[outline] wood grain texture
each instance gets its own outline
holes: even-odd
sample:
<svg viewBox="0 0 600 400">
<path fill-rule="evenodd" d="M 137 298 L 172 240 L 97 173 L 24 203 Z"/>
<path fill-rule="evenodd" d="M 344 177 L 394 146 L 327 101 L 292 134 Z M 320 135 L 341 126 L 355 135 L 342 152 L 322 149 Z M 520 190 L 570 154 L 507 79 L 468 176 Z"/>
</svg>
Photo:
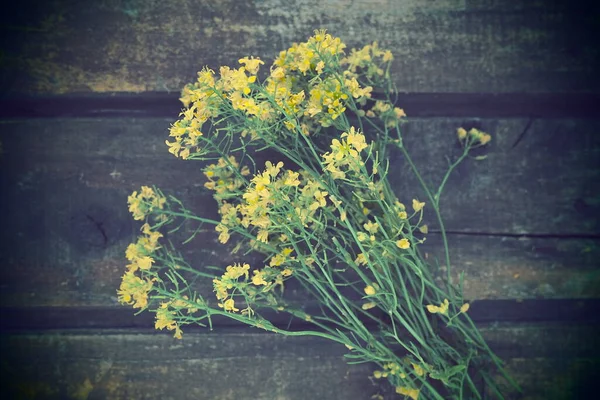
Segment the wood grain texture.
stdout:
<svg viewBox="0 0 600 400">
<path fill-rule="evenodd" d="M 393 71 L 399 90 L 410 92 L 583 92 L 599 91 L 600 85 L 595 73 L 600 56 L 592 38 L 599 36 L 596 20 L 600 11 L 596 4 L 561 1 L 491 1 L 439 0 L 434 2 L 382 0 L 340 0 L 292 2 L 287 0 L 239 1 L 179 0 L 125 1 L 105 0 L 83 3 L 60 0 L 37 2 L 26 0 L 3 15 L 0 26 L 2 59 L 0 66 L 0 88 L 13 93 L 52 94 L 79 92 L 178 92 L 185 83 L 193 79 L 202 66 L 234 65 L 241 56 L 252 55 L 269 60 L 294 42 L 305 40 L 314 29 L 325 28 L 345 41 L 349 47 L 358 47 L 374 40 L 393 51 L 396 57 Z"/>
<path fill-rule="evenodd" d="M 201 163 L 177 160 L 168 154 L 163 144 L 169 119 L 70 119 L 3 122 L 0 134 L 3 150 L 0 160 L 0 185 L 3 205 L 10 211 L 5 217 L 5 228 L 0 234 L 0 259 L 3 265 L 1 299 L 4 306 L 116 306 L 116 292 L 124 266 L 124 249 L 135 237 L 139 225 L 133 221 L 127 211 L 126 200 L 128 194 L 142 185 L 154 184 L 182 199 L 187 207 L 204 216 L 216 218 L 214 201 L 202 186 Z M 597 163 L 600 148 L 596 122 L 581 120 L 534 121 L 523 139 L 513 148 L 527 120 L 479 120 L 482 127 L 495 135 L 485 161 L 468 161 L 449 181 L 443 204 L 452 251 L 451 267 L 455 274 L 465 271 L 465 293 L 468 299 L 577 298 L 598 297 L 599 279 L 598 268 L 598 207 L 597 186 L 600 173 Z M 453 129 L 467 121 L 456 119 L 413 120 L 405 126 L 406 145 L 429 180 L 437 179 L 445 162 L 444 155 L 456 153 Z M 182 252 L 193 266 L 218 265 L 241 261 L 230 253 L 231 249 L 218 244 L 214 232 L 207 228 Z M 392 178 L 401 200 L 407 202 L 420 195 L 400 160 L 392 162 Z M 441 244 L 438 233 L 432 232 L 423 247 L 432 262 L 441 258 Z M 434 228 L 431 215 L 426 213 L 426 221 Z M 203 291 L 212 292 L 209 282 Z"/>
<path fill-rule="evenodd" d="M 239 332 L 218 329 L 210 333 L 186 333 L 181 341 L 174 340 L 169 334 L 152 334 L 128 331 L 106 331 L 101 335 L 88 331 L 73 331 L 12 334 L 0 336 L 0 344 L 4 360 L 2 367 L 3 377 L 11 378 L 1 389 L 13 397 L 29 393 L 35 398 L 90 399 L 197 399 L 201 400 L 242 399 L 286 400 L 303 399 L 367 399 L 376 392 L 386 393 L 385 385 L 380 387 L 368 377 L 376 367 L 369 364 L 347 365 L 343 357 L 346 349 L 322 339 L 306 337 L 287 337 L 262 333 L 249 329 Z M 538 324 L 512 325 L 481 326 L 482 333 L 496 352 L 506 360 L 514 375 L 525 390 L 513 399 L 563 399 L 566 394 L 583 393 L 583 385 L 593 377 L 593 369 L 598 367 L 600 354 L 594 340 L 597 327 Z M 558 389 L 564 396 L 546 397 Z M 386 399 L 398 398 L 390 394 Z"/>
</svg>

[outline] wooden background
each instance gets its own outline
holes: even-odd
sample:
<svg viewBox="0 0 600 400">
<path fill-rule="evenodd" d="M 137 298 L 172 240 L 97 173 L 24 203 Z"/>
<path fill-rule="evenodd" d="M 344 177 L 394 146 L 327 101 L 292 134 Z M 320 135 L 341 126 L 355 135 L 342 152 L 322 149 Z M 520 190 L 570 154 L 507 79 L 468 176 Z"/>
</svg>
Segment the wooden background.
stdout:
<svg viewBox="0 0 600 400">
<path fill-rule="evenodd" d="M 525 392 L 508 394 L 511 399 L 586 399 L 599 379 L 600 350 L 597 345 L 600 296 L 600 193 L 599 49 L 594 40 L 600 32 L 600 7 L 583 2 L 506 0 L 224 0 L 98 0 L 93 2 L 24 0 L 0 16 L 0 184 L 2 208 L 0 243 L 1 390 L 4 398 L 47 399 L 368 399 L 380 389 L 368 379 L 372 366 L 346 366 L 342 349 L 312 338 L 287 338 L 224 323 L 213 330 L 188 329 L 181 342 L 153 329 L 152 315 L 133 316 L 132 309 L 118 306 L 115 293 L 125 266 L 124 250 L 140 228 L 127 213 L 126 196 L 141 185 L 154 184 L 182 198 L 190 209 L 215 216 L 214 203 L 202 187 L 201 164 L 173 159 L 163 144 L 169 124 L 177 118 L 179 89 L 203 66 L 234 65 L 239 57 L 250 54 L 268 60 L 295 41 L 305 40 L 316 28 L 326 28 L 353 48 L 374 40 L 395 53 L 393 74 L 401 94 L 398 105 L 410 116 L 405 128 L 406 143 L 428 179 L 439 179 L 447 155 L 455 151 L 453 137 L 456 126 L 478 127 L 494 135 L 485 162 L 466 162 L 451 179 L 443 203 L 453 254 L 452 269 L 466 273 L 465 293 L 474 302 L 470 311 L 491 345 L 506 362 Z M 190 261 L 225 265 L 233 259 L 208 231 L 200 243 L 185 249 Z M 394 182 L 399 194 L 410 199 L 416 187 L 401 160 L 393 160 Z M 425 245 L 432 254 L 439 252 L 439 237 L 433 232 Z"/>
</svg>

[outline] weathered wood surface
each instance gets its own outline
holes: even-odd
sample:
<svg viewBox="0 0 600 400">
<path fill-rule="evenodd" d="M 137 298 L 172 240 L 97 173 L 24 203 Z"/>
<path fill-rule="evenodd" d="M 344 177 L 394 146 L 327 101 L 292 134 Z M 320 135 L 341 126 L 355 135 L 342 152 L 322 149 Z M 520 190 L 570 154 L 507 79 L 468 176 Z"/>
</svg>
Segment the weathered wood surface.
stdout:
<svg viewBox="0 0 600 400">
<path fill-rule="evenodd" d="M 302 337 L 286 337 L 249 330 L 245 332 L 217 331 L 211 333 L 186 333 L 180 342 L 168 335 L 126 331 L 106 331 L 101 335 L 86 331 L 5 334 L 0 337 L 0 346 L 3 355 L 2 374 L 7 380 L 2 389 L 10 398 L 73 399 L 204 399 L 208 400 L 243 399 L 285 400 L 304 399 L 367 399 L 374 393 L 386 393 L 385 385 L 379 386 L 369 379 L 374 365 L 347 365 L 343 357 L 345 348 L 321 339 Z M 600 361 L 600 354 L 593 341 L 596 326 L 518 325 L 481 326 L 481 330 L 490 345 L 507 363 L 524 389 L 524 394 L 512 393 L 510 399 L 569 399 L 575 394 L 588 394 Z M 387 394 L 386 399 L 399 398 Z"/>
<path fill-rule="evenodd" d="M 202 163 L 177 160 L 168 153 L 163 143 L 170 120 L 161 119 L 61 120 L 6 121 L 1 124 L 0 189 L 7 214 L 0 237 L 0 259 L 3 267 L 1 297 L 3 306 L 111 306 L 116 304 L 115 292 L 124 268 L 124 249 L 135 237 L 138 227 L 127 212 L 126 196 L 141 185 L 155 184 L 183 199 L 187 207 L 205 216 L 216 217 L 214 202 L 203 186 Z M 468 299 L 582 298 L 597 297 L 599 293 L 598 196 L 600 141 L 597 122 L 584 120 L 535 120 L 519 142 L 528 120 L 510 120 L 479 120 L 480 125 L 495 136 L 485 161 L 468 161 L 451 178 L 442 202 L 450 237 L 453 272 L 465 271 L 465 293 Z M 439 179 L 446 155 L 457 154 L 454 127 L 470 122 L 459 119 L 411 120 L 404 128 L 406 145 L 428 179 Z M 229 249 L 218 244 L 213 231 L 205 231 L 183 251 L 192 265 L 224 265 L 240 260 L 229 254 Z M 394 160 L 392 179 L 402 201 L 409 202 L 418 192 L 401 160 Z M 439 235 L 432 233 L 422 248 L 433 258 L 441 255 Z M 425 221 L 435 225 L 429 212 Z M 209 282 L 205 291 L 212 292 Z"/>
<path fill-rule="evenodd" d="M 474 116 L 481 118 L 598 118 L 598 105 L 600 101 L 600 93 L 397 93 L 397 102 L 411 118 L 418 117 L 442 117 L 469 118 Z M 111 118 L 128 116 L 158 118 L 172 118 L 180 113 L 182 107 L 179 92 L 153 92 L 140 94 L 124 93 L 111 93 L 109 97 L 101 93 L 85 93 L 47 96 L 33 95 L 0 98 L 0 119 L 51 118 Z"/>
<path fill-rule="evenodd" d="M 598 35 L 598 6 L 590 2 L 578 3 L 563 1 L 485 1 L 439 0 L 434 2 L 383 0 L 339 0 L 294 2 L 281 0 L 245 1 L 178 0 L 174 1 L 126 1 L 104 0 L 84 3 L 61 0 L 42 2 L 26 0 L 3 13 L 0 26 L 2 59 L 0 67 L 0 88 L 15 94 L 54 94 L 78 92 L 178 92 L 185 83 L 194 79 L 197 71 L 203 66 L 233 65 L 240 57 L 251 55 L 270 60 L 293 42 L 305 40 L 314 29 L 325 28 L 345 41 L 349 47 L 358 47 L 374 40 L 393 51 L 396 57 L 392 73 L 400 91 L 415 92 L 590 92 L 600 89 L 596 72 L 600 54 L 594 40 Z"/>
</svg>

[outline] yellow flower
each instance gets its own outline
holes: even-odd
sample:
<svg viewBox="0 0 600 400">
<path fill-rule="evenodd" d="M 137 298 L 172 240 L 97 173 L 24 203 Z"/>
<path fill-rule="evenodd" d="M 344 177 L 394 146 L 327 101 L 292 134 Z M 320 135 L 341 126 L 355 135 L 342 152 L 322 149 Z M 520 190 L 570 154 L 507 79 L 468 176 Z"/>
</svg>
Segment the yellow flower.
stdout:
<svg viewBox="0 0 600 400">
<path fill-rule="evenodd" d="M 228 299 L 221 305 L 225 311 L 231 311 L 235 312 L 239 311 L 239 309 L 235 307 L 235 302 L 232 298 Z"/>
<path fill-rule="evenodd" d="M 371 285 L 369 285 L 365 287 L 364 290 L 365 293 L 370 296 L 375 295 L 376 291 L 376 289 Z"/>
<path fill-rule="evenodd" d="M 293 171 L 287 170 L 285 178 L 283 183 L 287 186 L 294 186 L 296 187 L 300 185 L 300 180 L 298 179 L 299 175 L 299 173 Z"/>
<path fill-rule="evenodd" d="M 440 304 L 440 306 L 431 305 L 427 305 L 426 307 L 429 312 L 434 314 L 437 313 L 446 315 L 448 310 L 449 302 L 447 299 L 444 299 L 443 303 Z"/>
<path fill-rule="evenodd" d="M 412 363 L 411 364 L 417 376 L 423 376 L 425 373 L 424 369 L 420 366 L 418 364 Z"/>
<path fill-rule="evenodd" d="M 259 69 L 260 65 L 264 64 L 265 63 L 258 58 L 254 59 L 254 58 L 249 59 L 248 57 L 244 57 L 244 58 L 238 60 L 239 63 L 243 65 L 246 70 L 251 74 L 256 75 Z"/>
<path fill-rule="evenodd" d="M 409 249 L 410 247 L 410 242 L 405 238 L 401 239 L 396 242 L 397 247 L 398 247 L 401 249 Z"/>
<path fill-rule="evenodd" d="M 467 136 L 467 131 L 463 128 L 461 127 L 457 129 L 457 136 L 460 141 L 461 141 L 465 140 Z"/>
<path fill-rule="evenodd" d="M 420 212 L 418 211 L 422 210 L 425 205 L 425 202 L 419 202 L 418 200 L 414 199 L 412 201 L 412 206 L 415 212 Z"/>
<path fill-rule="evenodd" d="M 428 225 L 425 224 L 418 228 L 421 233 L 426 234 L 428 233 Z"/>
<path fill-rule="evenodd" d="M 367 232 L 374 234 L 377 233 L 378 229 L 379 229 L 379 225 L 378 223 L 374 223 L 370 221 L 366 223 L 363 226 Z"/>
<path fill-rule="evenodd" d="M 469 310 L 470 306 L 470 304 L 468 303 L 466 303 L 461 306 L 460 311 L 461 313 L 465 313 Z"/>
<path fill-rule="evenodd" d="M 268 243 L 268 235 L 269 231 L 265 229 L 260 229 L 257 235 L 257 240 L 264 243 Z"/>
<path fill-rule="evenodd" d="M 367 302 L 369 303 L 365 303 L 360 307 L 364 310 L 368 310 L 373 308 L 377 306 L 376 303 L 372 302 Z"/>
<path fill-rule="evenodd" d="M 156 310 L 156 316 L 155 329 L 161 330 L 165 328 L 168 330 L 174 330 L 175 332 L 174 337 L 178 339 L 182 339 L 182 332 L 174 318 L 176 315 L 174 311 L 169 310 L 169 306 L 173 303 L 169 302 L 167 303 L 162 303 L 159 309 Z"/>
<path fill-rule="evenodd" d="M 117 291 L 118 299 L 121 304 L 127 304 L 132 305 L 133 308 L 137 308 L 144 309 L 148 304 L 148 295 L 153 287 L 153 282 L 149 280 L 140 278 L 135 275 L 135 271 L 130 269 L 123 275 L 119 290 Z"/>
<path fill-rule="evenodd" d="M 344 132 L 341 136 L 342 138 L 347 137 L 347 143 L 353 147 L 359 153 L 367 147 L 368 147 L 365 140 L 365 136 L 359 132 L 355 131 L 355 127 L 351 127 L 345 134 Z"/>
<path fill-rule="evenodd" d="M 141 257 L 142 255 L 140 254 L 138 246 L 134 243 L 130 243 L 132 244 L 129 244 L 126 250 L 126 256 L 127 260 L 132 261 L 136 259 Z"/>
<path fill-rule="evenodd" d="M 224 225 L 222 224 L 218 224 L 215 228 L 216 231 L 220 233 L 218 238 L 220 243 L 225 244 L 229 240 L 230 236 L 228 228 Z"/>
<path fill-rule="evenodd" d="M 261 285 L 265 285 L 265 286 L 269 284 L 264 278 L 264 271 L 254 270 L 253 272 L 252 283 L 257 286 Z"/>
<path fill-rule="evenodd" d="M 226 267 L 226 272 L 222 275 L 223 279 L 235 280 L 243 276 L 248 280 L 250 266 L 246 263 L 242 265 L 237 263 Z"/>
<path fill-rule="evenodd" d="M 142 270 L 146 270 L 150 269 L 154 261 L 155 260 L 148 256 L 139 257 L 136 261 L 137 266 Z"/>
<path fill-rule="evenodd" d="M 377 370 L 373 372 L 373 374 L 374 378 L 379 379 L 381 379 L 383 375 L 382 372 L 382 371 Z"/>
<path fill-rule="evenodd" d="M 414 389 L 406 387 L 399 386 L 397 387 L 396 388 L 396 393 L 401 394 L 407 396 L 413 400 L 418 400 L 419 396 L 419 389 Z"/>
<path fill-rule="evenodd" d="M 359 255 L 358 253 L 356 260 L 355 258 L 354 262 L 359 265 L 364 265 L 368 264 L 368 261 L 364 253 L 360 253 Z"/>
<path fill-rule="evenodd" d="M 281 169 L 284 165 L 281 161 L 274 165 L 269 161 L 265 161 L 265 173 L 269 175 L 273 178 L 277 178 L 276 177 L 279 173 Z"/>
<path fill-rule="evenodd" d="M 481 144 L 484 145 L 491 141 L 491 135 L 487 134 L 484 133 L 479 139 Z"/>
</svg>

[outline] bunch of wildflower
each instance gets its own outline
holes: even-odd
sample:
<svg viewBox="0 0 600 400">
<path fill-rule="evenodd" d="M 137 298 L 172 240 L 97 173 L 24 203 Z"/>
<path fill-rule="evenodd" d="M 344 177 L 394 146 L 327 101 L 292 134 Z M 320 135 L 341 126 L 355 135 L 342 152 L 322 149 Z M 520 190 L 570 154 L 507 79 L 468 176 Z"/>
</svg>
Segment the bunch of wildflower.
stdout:
<svg viewBox="0 0 600 400">
<path fill-rule="evenodd" d="M 118 295 L 123 302 L 144 307 L 152 301 L 162 303 L 156 310 L 156 329 L 170 329 L 180 339 L 182 324 L 202 321 L 195 313 L 197 303 L 184 296 L 197 297 L 190 284 L 200 278 L 211 278 L 218 306 L 201 303 L 207 315 L 224 315 L 257 327 L 287 334 L 293 333 L 273 326 L 260 315 L 263 308 L 282 311 L 316 325 L 320 332 L 305 331 L 344 344 L 349 350 L 347 357 L 357 362 L 375 362 L 383 369 L 374 376 L 387 379 L 397 392 L 414 400 L 425 397 L 440 399 L 462 392 L 465 386 L 474 389 L 468 368 L 486 355 L 493 357 L 465 313 L 469 304 L 462 302 L 462 291 L 449 283 L 446 291 L 439 287 L 430 268 L 418 248 L 428 230 L 422 223 L 425 202 L 413 199 L 411 212 L 396 198 L 387 179 L 387 146 L 393 143 L 419 175 L 403 145 L 399 127 L 405 112 L 391 102 L 389 68 L 393 56 L 375 43 L 346 55 L 342 41 L 320 30 L 313 37 L 280 53 L 262 84 L 256 76 L 264 62 L 257 58 L 242 57 L 237 68 L 220 67 L 218 77 L 212 70 L 204 69 L 194 84 L 186 86 L 181 96 L 185 109 L 170 130 L 176 142 L 168 142 L 170 152 L 184 159 L 218 160 L 204 169 L 207 188 L 213 191 L 219 207 L 220 221 L 213 221 L 221 243 L 228 243 L 236 232 L 237 248 L 243 244 L 265 256 L 256 268 L 245 262 L 232 264 L 217 273 L 208 273 L 185 266 L 171 250 L 159 248 L 159 235 L 144 227 L 145 238 L 128 248 L 129 270 Z M 183 207 L 175 214 L 160 196 L 143 188 L 144 195 L 130 195 L 130 209 L 137 219 L 169 215 L 207 223 Z M 465 153 L 449 169 L 435 194 L 423 183 L 428 205 L 434 209 L 443 232 L 438 199 L 449 174 L 473 147 L 488 144 L 490 136 L 477 130 L 457 131 Z M 308 315 L 301 307 L 288 304 L 283 295 L 284 284 L 293 278 L 318 302 L 320 314 Z M 291 168 L 285 169 L 283 162 L 266 162 L 264 169 L 258 170 L 247 146 L 277 151 Z M 432 319 L 439 319 L 456 333 L 449 339 L 442 337 Z M 383 87 L 385 98 L 372 99 L 373 86 Z M 373 129 L 376 140 L 368 143 L 364 131 L 365 124 Z M 431 380 L 442 381 L 446 392 L 440 392 Z M 446 240 L 443 235 L 446 263 L 450 266 Z M 161 249 L 161 257 L 155 264 L 153 253 Z M 369 321 L 379 328 L 375 333 L 364 322 Z M 392 132 L 397 133 L 398 140 L 387 139 Z M 184 273 L 191 274 L 193 281 L 187 281 Z M 204 123 L 210 122 L 210 127 L 202 132 Z"/>
</svg>

